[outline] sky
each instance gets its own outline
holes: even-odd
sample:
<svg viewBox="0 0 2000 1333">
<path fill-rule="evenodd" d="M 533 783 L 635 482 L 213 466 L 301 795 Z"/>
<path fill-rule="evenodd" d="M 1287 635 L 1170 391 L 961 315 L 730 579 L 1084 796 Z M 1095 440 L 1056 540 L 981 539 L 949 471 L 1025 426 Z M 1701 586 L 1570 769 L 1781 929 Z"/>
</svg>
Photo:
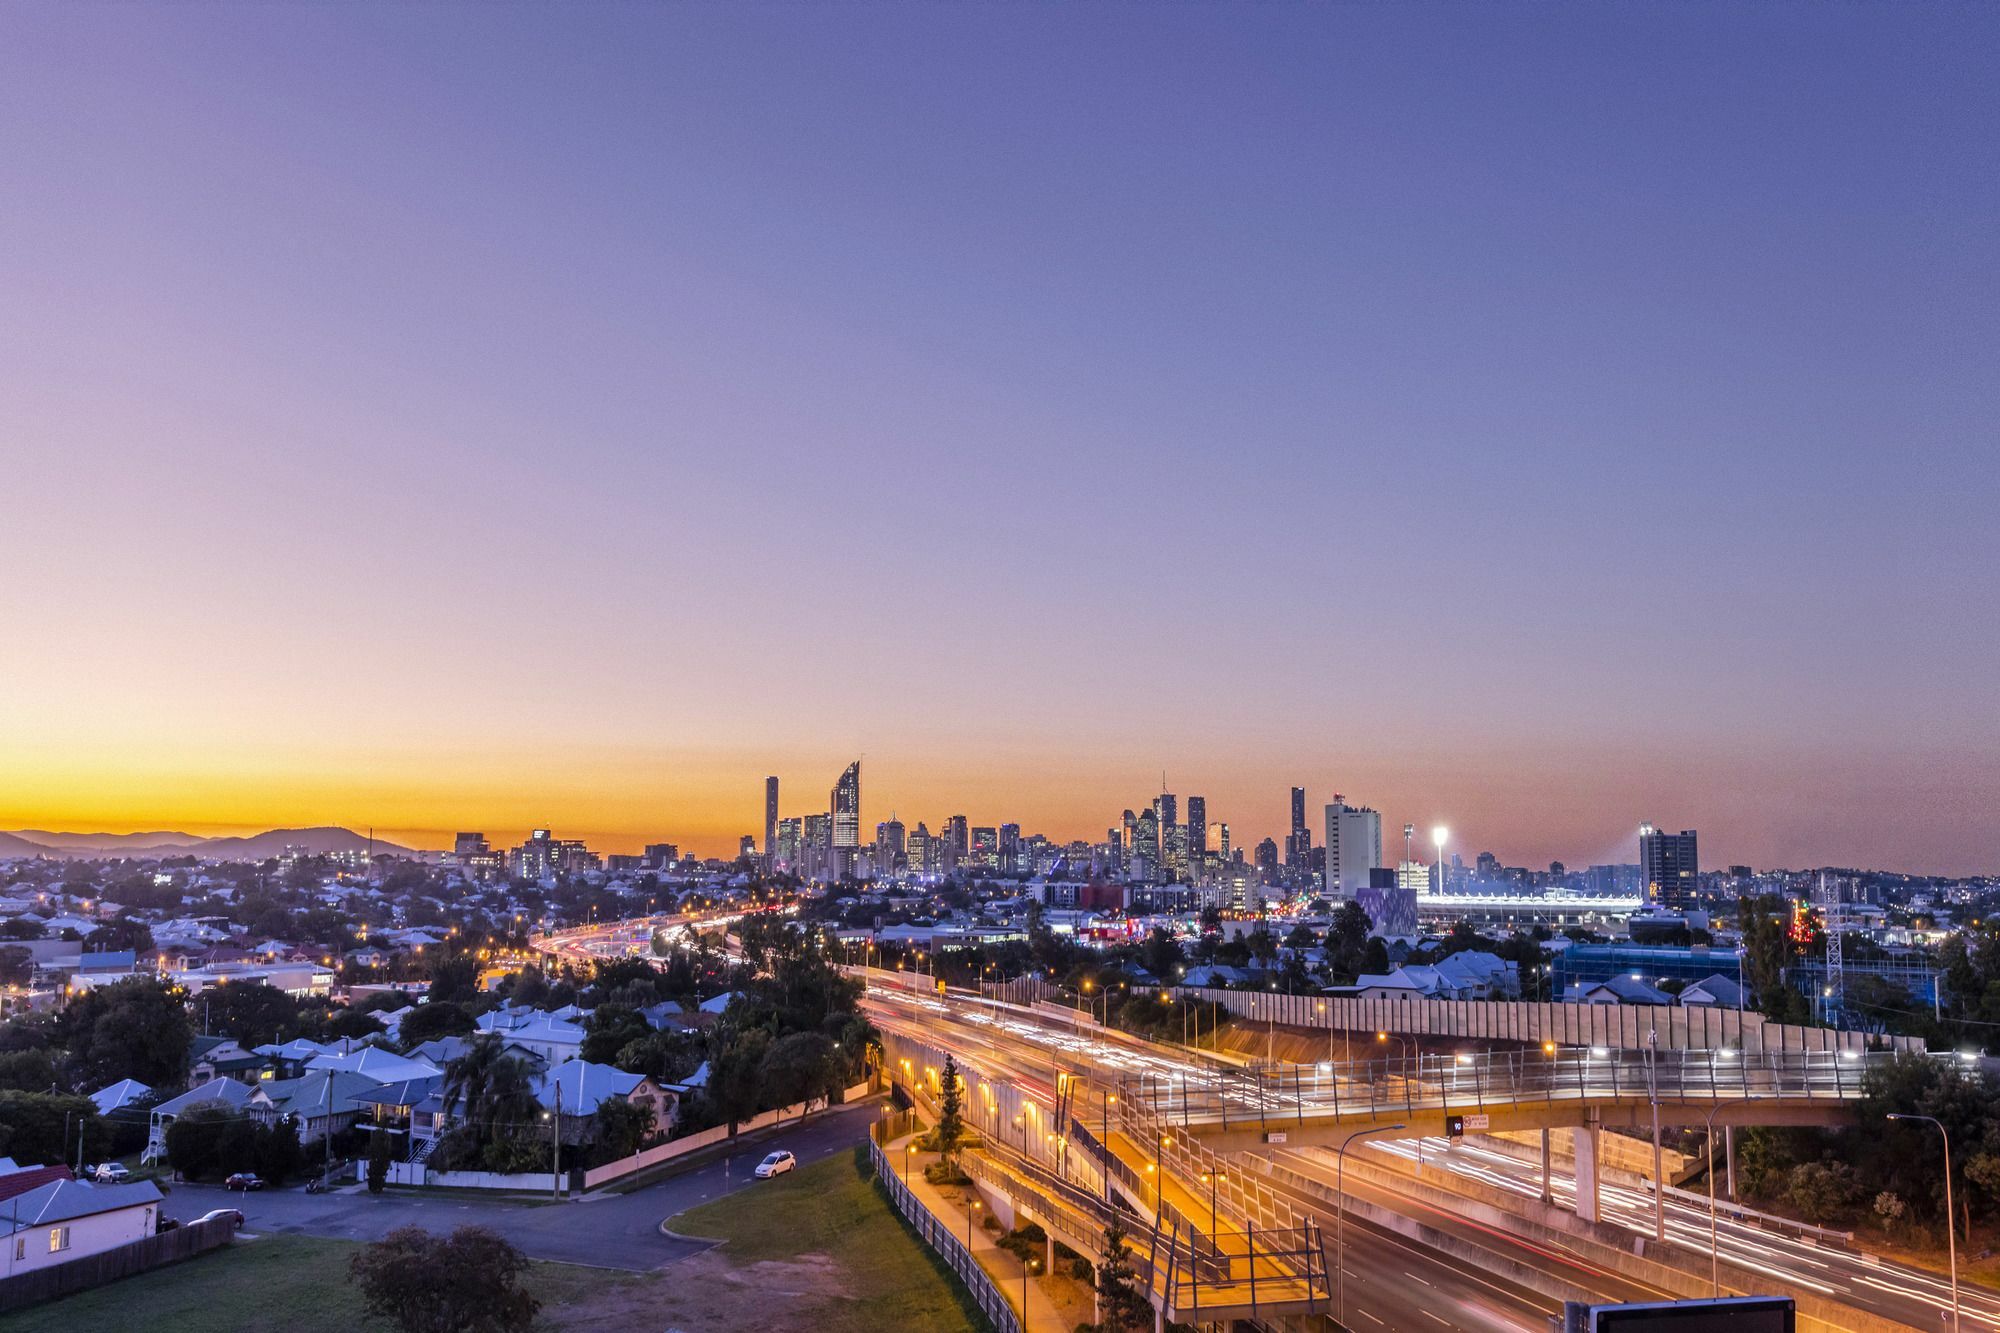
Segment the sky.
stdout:
<svg viewBox="0 0 2000 1333">
<path fill-rule="evenodd" d="M 1976 5 L 744 4 L 23 4 L 0 15 L 0 828 L 226 830 L 338 822 L 439 846 L 459 827 L 504 836 L 541 824 L 615 851 L 662 839 L 714 853 L 761 829 L 763 775 L 782 776 L 785 815 L 818 812 L 844 763 L 864 756 L 864 819 L 1012 821 L 1056 837 L 1092 837 L 1167 783 L 1247 842 L 1284 830 L 1289 785 L 1370 805 L 1521 865 L 1633 858 L 1640 821 L 1701 830 L 1704 862 L 2000 873 L 2000 440 L 2000 11 Z"/>
</svg>

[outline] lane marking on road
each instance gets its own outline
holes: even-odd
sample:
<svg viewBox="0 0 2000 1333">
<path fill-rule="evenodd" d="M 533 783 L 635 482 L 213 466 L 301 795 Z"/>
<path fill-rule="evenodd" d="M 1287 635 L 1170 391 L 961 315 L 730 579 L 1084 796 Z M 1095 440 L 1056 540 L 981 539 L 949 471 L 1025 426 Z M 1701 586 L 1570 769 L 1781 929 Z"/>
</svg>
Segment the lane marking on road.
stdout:
<svg viewBox="0 0 2000 1333">
<path fill-rule="evenodd" d="M 1420 1283 L 1426 1286 L 1433 1286 L 1432 1283 L 1404 1269 L 1404 1275 L 1412 1280 Z"/>
<path fill-rule="evenodd" d="M 1426 1316 L 1447 1327 L 1451 1327 L 1448 1321 L 1426 1309 L 1423 1309 L 1419 1311 Z"/>
<path fill-rule="evenodd" d="M 1379 1324 L 1385 1324 L 1385 1321 L 1371 1312 L 1364 1309 L 1359 1312 Z"/>
</svg>

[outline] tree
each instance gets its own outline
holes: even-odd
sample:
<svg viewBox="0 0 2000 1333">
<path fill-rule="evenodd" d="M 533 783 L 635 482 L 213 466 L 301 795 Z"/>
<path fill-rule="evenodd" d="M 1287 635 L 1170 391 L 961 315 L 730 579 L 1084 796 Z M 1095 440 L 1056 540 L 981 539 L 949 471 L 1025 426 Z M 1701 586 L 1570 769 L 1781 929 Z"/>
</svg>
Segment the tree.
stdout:
<svg viewBox="0 0 2000 1333">
<path fill-rule="evenodd" d="M 647 1109 L 622 1097 L 611 1097 L 600 1103 L 594 1117 L 589 1165 L 599 1165 L 629 1157 L 641 1150 L 656 1131 L 654 1117 Z"/>
<path fill-rule="evenodd" d="M 1172 983 L 1184 961 L 1180 945 L 1169 930 L 1156 926 L 1150 932 L 1139 951 L 1139 963 L 1152 975 L 1163 982 Z"/>
<path fill-rule="evenodd" d="M 474 1018 L 456 1002 L 433 1000 L 418 1006 L 401 1021 L 398 1035 L 406 1051 L 427 1041 L 447 1036 L 468 1036 L 476 1030 Z"/>
<path fill-rule="evenodd" d="M 379 1130 L 370 1135 L 370 1141 L 367 1174 L 367 1187 L 370 1194 L 379 1195 L 385 1191 L 391 1159 L 388 1133 Z"/>
<path fill-rule="evenodd" d="M 178 1116 L 167 1126 L 165 1143 L 168 1159 L 178 1173 L 187 1179 L 199 1179 L 216 1171 L 222 1162 L 222 1139 L 224 1127 L 232 1120 L 231 1112 L 218 1105 L 194 1107 Z"/>
<path fill-rule="evenodd" d="M 88 1098 L 44 1092 L 0 1091 L 0 1152 L 25 1164 L 58 1164 L 77 1161 L 73 1127 L 81 1122 L 85 1157 L 101 1156 L 110 1147 L 110 1133 Z"/>
<path fill-rule="evenodd" d="M 31 980 L 35 967 L 33 955 L 30 950 L 19 945 L 8 945 L 0 948 L 0 986 L 25 986 Z"/>
<path fill-rule="evenodd" d="M 534 1092 L 532 1074 L 525 1061 L 507 1052 L 497 1037 L 485 1036 L 475 1040 L 465 1054 L 447 1064 L 442 1094 L 447 1115 L 458 1118 L 476 1141 L 489 1147 L 517 1136 L 539 1124 L 542 1107 Z"/>
<path fill-rule="evenodd" d="M 1817 1224 L 1829 1218 L 1852 1201 L 1855 1190 L 1851 1169 L 1843 1163 L 1808 1162 L 1794 1167 L 1787 1178 L 1786 1199 L 1810 1221 Z"/>
<path fill-rule="evenodd" d="M 1102 1317 L 1095 1327 L 1103 1333 L 1119 1333 L 1151 1327 L 1151 1310 L 1146 1296 L 1139 1289 L 1130 1255 L 1126 1248 L 1126 1233 L 1122 1217 L 1116 1214 L 1104 1229 L 1101 1258 L 1096 1270 L 1096 1288 Z"/>
<path fill-rule="evenodd" d="M 204 1029 L 233 1038 L 247 1050 L 258 1046 L 285 1041 L 299 1035 L 299 1005 L 289 994 L 270 985 L 256 982 L 233 982 L 208 988 L 200 998 Z"/>
<path fill-rule="evenodd" d="M 73 1084 L 96 1088 L 128 1077 L 155 1086 L 176 1086 L 183 1076 L 193 1032 L 182 998 L 161 981 L 135 978 L 92 989 L 71 999 L 56 1021 L 57 1040 L 69 1052 L 64 1071 Z"/>
<path fill-rule="evenodd" d="M 519 1286 L 528 1261 L 517 1249 L 493 1231 L 477 1226 L 461 1227 L 445 1239 L 414 1226 L 403 1226 L 360 1251 L 350 1261 L 350 1280 L 360 1286 L 368 1313 L 390 1321 L 408 1333 L 526 1333 L 533 1325 L 540 1303 Z"/>
<path fill-rule="evenodd" d="M 141 954 L 153 948 L 153 939 L 149 926 L 138 920 L 118 919 L 101 925 L 90 935 L 90 946 L 93 951 L 131 951 Z"/>
<path fill-rule="evenodd" d="M 947 1052 L 941 1078 L 941 1089 L 939 1101 L 939 1118 L 935 1134 L 940 1154 L 947 1160 L 954 1159 L 963 1133 L 961 1083 L 961 1077 L 953 1055 Z"/>
<path fill-rule="evenodd" d="M 55 1064 L 46 1050 L 23 1050 L 19 1051 L 0 1052 L 0 1089 L 9 1089 L 27 1092 L 48 1092 L 57 1082 Z"/>
<path fill-rule="evenodd" d="M 328 1019 L 325 1025 L 326 1035 L 330 1038 L 358 1039 L 386 1032 L 382 1022 L 372 1014 L 358 1011 L 351 1008 L 342 1008 Z"/>
<path fill-rule="evenodd" d="M 827 1094 L 833 1082 L 834 1059 L 833 1042 L 827 1037 L 815 1031 L 788 1035 L 771 1044 L 760 1062 L 759 1073 L 761 1099 L 768 1107 L 783 1107 L 811 1101 Z"/>
<path fill-rule="evenodd" d="M 469 953 L 460 953 L 439 959 L 432 965 L 428 995 L 431 1003 L 442 1001 L 460 1002 L 478 999 L 478 960 Z"/>
</svg>

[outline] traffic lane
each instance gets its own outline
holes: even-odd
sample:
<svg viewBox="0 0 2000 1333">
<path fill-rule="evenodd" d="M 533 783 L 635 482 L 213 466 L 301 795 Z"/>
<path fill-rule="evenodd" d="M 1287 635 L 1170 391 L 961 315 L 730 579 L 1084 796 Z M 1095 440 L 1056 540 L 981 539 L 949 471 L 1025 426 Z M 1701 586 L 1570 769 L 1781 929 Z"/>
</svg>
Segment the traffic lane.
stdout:
<svg viewBox="0 0 2000 1333">
<path fill-rule="evenodd" d="M 169 1215 L 188 1221 L 215 1207 L 236 1207 L 245 1213 L 245 1234 L 299 1234 L 358 1241 L 378 1240 L 399 1226 L 416 1225 L 439 1233 L 474 1224 L 492 1229 L 535 1259 L 645 1272 L 709 1248 L 711 1241 L 662 1234 L 662 1222 L 689 1207 L 756 1184 L 751 1170 L 769 1150 L 790 1149 L 804 1166 L 853 1149 L 866 1140 L 867 1127 L 879 1113 L 879 1103 L 867 1102 L 826 1112 L 805 1122 L 749 1138 L 705 1165 L 624 1194 L 605 1193 L 568 1202 L 484 1198 L 399 1191 L 370 1196 L 363 1188 L 309 1196 L 301 1189 L 229 1192 L 215 1186 L 179 1184 L 168 1199 Z"/>
</svg>

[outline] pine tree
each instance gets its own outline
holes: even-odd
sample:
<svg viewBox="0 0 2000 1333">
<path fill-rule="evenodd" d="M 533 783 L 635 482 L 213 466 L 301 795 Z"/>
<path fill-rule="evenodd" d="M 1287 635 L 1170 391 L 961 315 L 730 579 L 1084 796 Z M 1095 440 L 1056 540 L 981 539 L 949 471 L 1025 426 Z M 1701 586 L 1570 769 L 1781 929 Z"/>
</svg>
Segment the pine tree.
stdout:
<svg viewBox="0 0 2000 1333">
<path fill-rule="evenodd" d="M 940 1113 L 935 1135 L 940 1155 L 948 1161 L 954 1157 L 963 1133 L 961 1083 L 958 1067 L 952 1055 L 947 1052 L 942 1072 L 939 1105 Z"/>
<path fill-rule="evenodd" d="M 1137 1284 L 1135 1270 L 1125 1244 L 1127 1235 L 1122 1218 L 1115 1214 L 1103 1232 L 1103 1251 L 1096 1272 L 1096 1287 L 1101 1315 L 1097 1328 L 1104 1333 L 1123 1333 L 1127 1330 L 1142 1330 L 1152 1322 L 1149 1301 Z"/>
</svg>

